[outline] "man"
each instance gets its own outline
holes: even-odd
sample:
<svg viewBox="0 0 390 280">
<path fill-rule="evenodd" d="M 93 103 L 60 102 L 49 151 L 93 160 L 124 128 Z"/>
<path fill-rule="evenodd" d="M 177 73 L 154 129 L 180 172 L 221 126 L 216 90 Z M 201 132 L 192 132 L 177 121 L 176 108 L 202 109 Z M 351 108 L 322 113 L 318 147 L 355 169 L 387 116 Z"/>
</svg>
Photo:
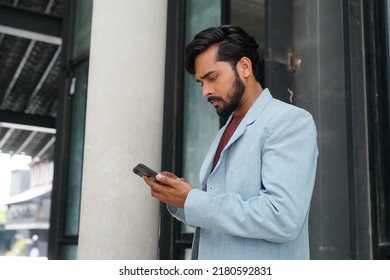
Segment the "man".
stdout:
<svg viewBox="0 0 390 280">
<path fill-rule="evenodd" d="M 193 245 L 193 259 L 309 259 L 308 216 L 315 178 L 317 157 L 318 156 L 316 127 L 310 114 L 302 109 L 274 99 L 268 89 L 263 89 L 261 83 L 261 65 L 257 50 L 258 46 L 253 37 L 249 36 L 243 29 L 233 26 L 222 26 L 209 28 L 197 34 L 186 48 L 185 54 L 187 71 L 195 76 L 196 80 L 202 85 L 202 94 L 215 108 L 219 115 L 230 116 L 225 126 L 218 132 L 214 141 L 211 145 L 200 171 L 200 186 L 194 187 L 189 183 L 168 171 L 157 174 L 157 183 L 144 177 L 145 182 L 150 186 L 152 196 L 168 204 L 168 211 L 178 219 L 196 228 Z"/>
</svg>

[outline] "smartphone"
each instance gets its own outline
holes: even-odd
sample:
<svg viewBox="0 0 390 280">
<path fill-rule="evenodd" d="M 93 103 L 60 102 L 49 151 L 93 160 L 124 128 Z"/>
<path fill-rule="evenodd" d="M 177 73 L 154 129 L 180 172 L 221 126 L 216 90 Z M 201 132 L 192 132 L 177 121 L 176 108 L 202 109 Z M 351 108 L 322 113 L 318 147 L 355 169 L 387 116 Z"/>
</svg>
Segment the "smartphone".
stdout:
<svg viewBox="0 0 390 280">
<path fill-rule="evenodd" d="M 146 176 L 151 180 L 155 182 L 157 181 L 156 178 L 157 172 L 156 172 L 150 168 L 145 165 L 141 163 L 138 164 L 138 165 L 133 168 L 133 172 L 141 177 Z"/>
</svg>

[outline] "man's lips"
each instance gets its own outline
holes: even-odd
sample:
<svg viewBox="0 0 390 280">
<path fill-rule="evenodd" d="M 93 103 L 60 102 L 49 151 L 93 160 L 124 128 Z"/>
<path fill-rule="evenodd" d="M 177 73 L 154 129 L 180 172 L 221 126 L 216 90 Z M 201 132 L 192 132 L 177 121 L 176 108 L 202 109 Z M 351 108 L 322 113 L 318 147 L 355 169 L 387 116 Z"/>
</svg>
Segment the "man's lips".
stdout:
<svg viewBox="0 0 390 280">
<path fill-rule="evenodd" d="M 223 100 L 223 99 L 219 97 L 210 97 L 208 98 L 208 102 L 209 102 L 214 105 L 216 105 L 216 103 L 224 101 Z"/>
</svg>

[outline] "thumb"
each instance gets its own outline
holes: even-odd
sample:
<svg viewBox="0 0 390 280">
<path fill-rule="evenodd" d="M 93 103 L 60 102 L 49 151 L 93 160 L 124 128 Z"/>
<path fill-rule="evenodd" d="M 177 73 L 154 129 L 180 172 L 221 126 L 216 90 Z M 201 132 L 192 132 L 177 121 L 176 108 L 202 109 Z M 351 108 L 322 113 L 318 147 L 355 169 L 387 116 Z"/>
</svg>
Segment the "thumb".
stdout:
<svg viewBox="0 0 390 280">
<path fill-rule="evenodd" d="M 159 173 L 156 175 L 156 179 L 160 182 L 164 184 L 166 184 L 169 180 L 170 178 L 165 175 L 161 173 Z"/>
<path fill-rule="evenodd" d="M 164 183 L 163 184 L 172 186 L 173 184 L 179 180 L 183 181 L 182 180 L 182 179 L 177 177 L 173 178 L 169 177 L 162 173 L 158 173 L 156 176 L 156 178 L 160 183 Z"/>
</svg>

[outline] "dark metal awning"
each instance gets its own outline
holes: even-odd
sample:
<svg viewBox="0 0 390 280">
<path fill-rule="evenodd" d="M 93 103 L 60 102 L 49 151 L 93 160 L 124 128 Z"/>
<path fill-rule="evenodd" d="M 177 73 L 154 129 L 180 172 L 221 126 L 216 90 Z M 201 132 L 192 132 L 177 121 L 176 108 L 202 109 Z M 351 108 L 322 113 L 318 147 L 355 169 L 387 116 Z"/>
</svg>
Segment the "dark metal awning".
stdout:
<svg viewBox="0 0 390 280">
<path fill-rule="evenodd" d="M 62 46 L 62 26 L 63 0 L 0 0 L 0 152 L 14 154 L 25 154 L 33 157 L 52 158 L 54 150 L 55 134 L 55 121 L 57 114 L 57 100 L 58 82 L 60 70 L 60 61 Z"/>
</svg>

